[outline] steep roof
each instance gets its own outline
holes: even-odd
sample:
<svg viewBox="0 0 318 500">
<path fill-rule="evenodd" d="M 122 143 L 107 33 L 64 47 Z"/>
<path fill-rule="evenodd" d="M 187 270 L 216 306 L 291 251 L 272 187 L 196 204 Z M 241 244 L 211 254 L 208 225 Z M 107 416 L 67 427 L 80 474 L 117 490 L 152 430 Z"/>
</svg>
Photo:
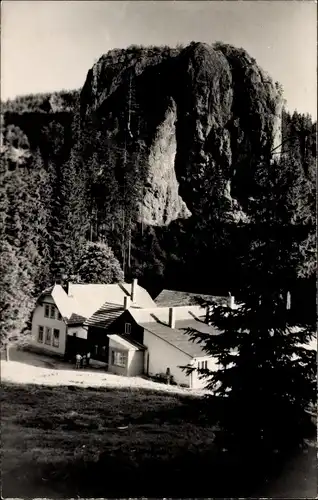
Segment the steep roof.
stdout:
<svg viewBox="0 0 318 500">
<path fill-rule="evenodd" d="M 68 295 L 62 286 L 57 284 L 45 290 L 41 295 L 51 295 L 56 305 L 65 321 L 71 321 L 72 314 L 85 319 L 91 317 L 94 313 L 108 304 L 117 305 L 117 308 L 123 311 L 124 297 L 131 297 L 132 288 L 132 284 L 125 283 L 117 284 L 75 284 L 69 283 Z M 155 308 L 156 304 L 145 289 L 136 284 L 135 297 L 133 304 L 134 307 L 150 307 Z M 109 309 L 114 310 L 109 305 Z"/>
<path fill-rule="evenodd" d="M 76 313 L 80 314 L 80 312 L 77 308 L 73 298 L 69 297 L 62 286 L 57 284 L 52 287 L 51 295 L 60 313 L 64 319 L 70 319 L 73 313 L 78 312 Z"/>
<path fill-rule="evenodd" d="M 181 291 L 163 289 L 160 294 L 156 297 L 155 302 L 159 307 L 165 306 L 176 307 L 174 306 L 196 305 L 198 304 L 197 299 L 201 299 L 210 302 L 214 304 L 221 304 L 226 303 L 227 299 L 226 297 L 201 294 Z"/>
<path fill-rule="evenodd" d="M 213 327 L 195 319 L 184 320 L 176 321 L 175 328 L 172 328 L 159 322 L 143 323 L 140 325 L 147 330 L 193 358 L 198 357 L 205 357 L 209 355 L 203 350 L 202 345 L 192 341 L 186 331 L 189 328 L 211 335 L 218 335 L 219 332 Z"/>
<path fill-rule="evenodd" d="M 66 320 L 67 324 L 70 325 L 81 325 L 85 322 L 86 318 L 78 314 L 74 313 L 73 313 L 70 318 Z"/>
<path fill-rule="evenodd" d="M 75 311 L 87 317 L 89 317 L 99 309 L 104 303 L 110 303 L 123 306 L 124 302 L 124 297 L 130 297 L 132 290 L 132 284 L 124 283 L 119 284 L 111 284 L 107 285 L 103 284 L 69 284 L 69 296 L 72 296 L 77 302 L 79 309 Z M 134 305 L 140 307 L 156 307 L 155 303 L 150 296 L 148 292 L 137 284 L 135 296 Z"/>
<path fill-rule="evenodd" d="M 200 306 L 191 306 L 180 306 L 174 308 L 175 325 L 174 329 L 169 327 L 169 307 L 161 307 L 145 309 L 129 309 L 130 314 L 138 324 L 148 331 L 161 338 L 175 347 L 192 357 L 207 356 L 200 344 L 191 341 L 190 336 L 185 332 L 189 328 L 211 335 L 217 335 L 218 331 L 212 326 L 205 323 L 205 309 Z"/>
<path fill-rule="evenodd" d="M 85 326 L 93 326 L 102 328 L 106 328 L 118 318 L 124 311 L 123 306 L 118 305 L 109 303 L 105 303 L 101 308 L 97 310 L 94 314 L 85 321 Z"/>
</svg>

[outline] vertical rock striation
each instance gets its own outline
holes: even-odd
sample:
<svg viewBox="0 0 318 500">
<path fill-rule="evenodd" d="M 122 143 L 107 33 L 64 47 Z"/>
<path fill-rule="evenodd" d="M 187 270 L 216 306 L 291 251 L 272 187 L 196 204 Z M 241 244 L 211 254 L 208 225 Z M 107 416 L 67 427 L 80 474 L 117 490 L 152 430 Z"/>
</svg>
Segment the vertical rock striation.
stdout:
<svg viewBox="0 0 318 500">
<path fill-rule="evenodd" d="M 182 49 L 130 47 L 126 50 L 115 50 L 102 57 L 89 72 L 81 96 L 81 126 L 84 131 L 89 121 L 111 140 L 112 147 L 124 149 L 126 155 L 130 155 L 136 144 L 142 145 L 144 153 L 142 199 L 138 217 L 148 224 L 157 225 L 167 225 L 173 220 L 208 211 L 210 202 L 217 197 L 223 197 L 230 212 L 241 208 L 253 191 L 253 175 L 259 161 L 266 156 L 279 144 L 281 137 L 281 113 L 282 99 L 279 91 L 270 78 L 244 50 L 220 43 L 213 45 L 194 42 Z"/>
</svg>

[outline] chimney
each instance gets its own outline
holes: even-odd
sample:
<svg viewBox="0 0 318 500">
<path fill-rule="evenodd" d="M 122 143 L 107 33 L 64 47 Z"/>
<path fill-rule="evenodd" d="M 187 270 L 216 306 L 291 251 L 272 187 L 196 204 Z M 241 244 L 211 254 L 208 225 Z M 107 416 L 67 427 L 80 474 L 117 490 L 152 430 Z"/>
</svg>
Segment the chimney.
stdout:
<svg viewBox="0 0 318 500">
<path fill-rule="evenodd" d="M 207 305 L 206 310 L 206 320 L 205 320 L 208 325 L 212 324 L 211 323 L 210 316 L 212 312 L 213 308 L 213 305 L 209 304 L 211 305 Z"/>
<path fill-rule="evenodd" d="M 62 275 L 61 284 L 61 285 L 66 293 L 68 296 L 69 294 L 69 284 L 71 284 L 67 281 L 67 277 L 64 275 Z"/>
<path fill-rule="evenodd" d="M 170 307 L 169 310 L 169 327 L 171 328 L 175 328 L 175 309 L 172 307 Z"/>
<path fill-rule="evenodd" d="M 125 296 L 124 299 L 124 310 L 128 310 L 130 306 L 130 298 L 127 296 Z"/>
<path fill-rule="evenodd" d="M 131 301 L 134 302 L 135 302 L 137 289 L 138 281 L 137 279 L 133 279 L 131 291 Z"/>
<path fill-rule="evenodd" d="M 235 300 L 233 296 L 232 296 L 230 292 L 229 291 L 228 300 L 228 306 L 229 308 L 234 309 Z"/>
</svg>

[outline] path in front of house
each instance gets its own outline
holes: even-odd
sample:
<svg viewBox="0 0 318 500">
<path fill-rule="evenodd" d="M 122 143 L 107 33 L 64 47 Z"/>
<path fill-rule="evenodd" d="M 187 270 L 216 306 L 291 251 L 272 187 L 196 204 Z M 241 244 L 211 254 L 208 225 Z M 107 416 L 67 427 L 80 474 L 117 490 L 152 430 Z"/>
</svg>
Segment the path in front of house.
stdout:
<svg viewBox="0 0 318 500">
<path fill-rule="evenodd" d="M 122 388 L 143 389 L 187 395 L 202 396 L 206 393 L 202 390 L 192 390 L 171 385 L 172 386 L 159 383 L 140 377 L 129 377 L 112 374 L 100 368 L 90 367 L 85 369 L 75 370 L 73 365 L 51 357 L 15 349 L 11 349 L 10 354 L 10 361 L 1 360 L 1 376 L 2 382 L 8 382 L 18 384 L 31 384 L 53 386 L 69 386 L 111 388 Z"/>
</svg>

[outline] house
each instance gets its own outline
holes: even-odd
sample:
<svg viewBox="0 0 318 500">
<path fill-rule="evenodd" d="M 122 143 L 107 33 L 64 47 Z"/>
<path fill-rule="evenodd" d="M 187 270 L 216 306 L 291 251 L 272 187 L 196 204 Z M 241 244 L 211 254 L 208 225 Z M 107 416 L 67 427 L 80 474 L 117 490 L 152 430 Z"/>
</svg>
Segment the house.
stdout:
<svg viewBox="0 0 318 500">
<path fill-rule="evenodd" d="M 198 306 L 157 307 L 156 309 L 128 310 L 131 316 L 143 332 L 142 342 L 147 348 L 144 361 L 144 370 L 147 375 L 155 375 L 169 372 L 177 384 L 187 386 L 194 389 L 203 388 L 207 382 L 198 377 L 197 370 L 189 375 L 181 368 L 190 364 L 195 368 L 207 368 L 211 370 L 215 369 L 215 360 L 204 351 L 201 345 L 191 340 L 186 330 L 191 329 L 210 335 L 218 335 L 218 331 L 212 326 L 206 323 L 206 309 Z"/>
<path fill-rule="evenodd" d="M 126 298 L 123 311 L 113 309 L 112 313 L 103 308 L 86 321 L 88 325 L 98 325 L 100 329 L 95 339 L 96 343 L 94 354 L 98 353 L 99 345 L 103 344 L 103 358 L 98 358 L 108 364 L 108 371 L 115 373 L 139 375 L 157 376 L 161 374 L 166 374 L 168 370 L 176 383 L 193 388 L 203 388 L 205 383 L 194 371 L 189 377 L 181 367 L 190 364 L 194 367 L 201 368 L 215 369 L 215 360 L 206 353 L 198 343 L 192 342 L 186 331 L 190 328 L 211 335 L 217 335 L 218 331 L 206 322 L 206 309 L 200 306 L 155 307 L 147 308 L 137 308 L 130 305 Z"/>
<path fill-rule="evenodd" d="M 188 294 L 183 292 L 163 291 L 157 302 L 165 301 L 166 305 L 162 306 L 153 301 L 147 291 L 138 285 L 137 280 L 133 280 L 132 284 L 123 283 L 110 285 L 94 284 L 80 285 L 69 283 L 65 288 L 57 284 L 42 293 L 37 302 L 32 319 L 32 346 L 40 351 L 71 358 L 78 352 L 91 353 L 91 358 L 97 363 L 101 363 L 112 373 L 129 376 L 145 375 L 154 376 L 170 373 L 176 383 L 193 388 L 203 388 L 205 384 L 196 371 L 189 375 L 181 368 L 190 364 L 195 368 L 216 369 L 215 360 L 202 349 L 201 345 L 191 340 L 186 330 L 191 329 L 210 335 L 217 335 L 218 331 L 208 323 L 207 308 L 197 304 L 197 294 Z M 215 303 L 234 306 L 234 297 L 213 299 Z M 199 297 L 211 302 L 211 297 L 201 296 Z"/>
<path fill-rule="evenodd" d="M 138 285 L 137 280 L 133 280 L 132 284 L 125 283 L 108 285 L 102 284 L 76 284 L 68 283 L 66 287 L 56 284 L 42 293 L 38 299 L 32 317 L 32 336 L 31 345 L 34 349 L 49 353 L 67 357 L 71 357 L 77 352 L 88 352 L 93 342 L 87 343 L 88 329 L 85 323 L 97 310 L 103 311 L 103 305 L 111 314 L 120 315 L 123 311 L 124 297 L 129 298 L 134 307 L 157 307 L 146 290 Z"/>
</svg>

